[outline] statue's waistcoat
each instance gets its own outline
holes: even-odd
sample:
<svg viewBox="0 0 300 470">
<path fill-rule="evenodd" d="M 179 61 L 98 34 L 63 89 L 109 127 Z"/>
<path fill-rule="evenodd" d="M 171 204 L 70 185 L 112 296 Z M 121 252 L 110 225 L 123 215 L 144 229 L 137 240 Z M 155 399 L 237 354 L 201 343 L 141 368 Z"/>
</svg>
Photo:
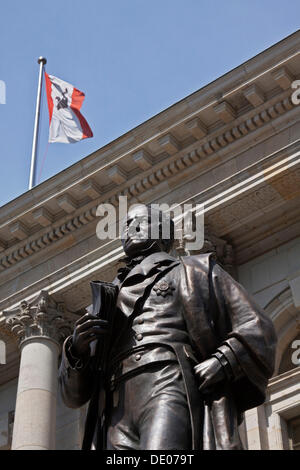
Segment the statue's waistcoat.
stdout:
<svg viewBox="0 0 300 470">
<path fill-rule="evenodd" d="M 170 257 L 159 260 L 166 264 L 152 263 L 150 258 L 145 265 L 137 266 L 130 275 L 120 287 L 117 304 L 117 309 L 115 314 L 113 331 L 118 333 L 112 340 L 110 351 L 110 362 L 115 363 L 125 359 L 124 369 L 137 368 L 157 361 L 177 359 L 173 350 L 173 344 L 188 344 L 189 342 L 184 320 L 178 286 L 180 275 L 180 262 Z"/>
</svg>

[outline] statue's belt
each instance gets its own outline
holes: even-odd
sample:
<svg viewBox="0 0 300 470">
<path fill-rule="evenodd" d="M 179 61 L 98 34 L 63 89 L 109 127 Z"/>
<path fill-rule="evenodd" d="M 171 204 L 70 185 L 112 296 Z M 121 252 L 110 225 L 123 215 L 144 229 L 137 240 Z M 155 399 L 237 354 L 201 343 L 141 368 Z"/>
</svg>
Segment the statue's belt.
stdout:
<svg viewBox="0 0 300 470">
<path fill-rule="evenodd" d="M 150 367 L 154 364 L 165 362 L 178 362 L 176 355 L 172 349 L 161 345 L 149 345 L 148 347 L 144 346 L 131 349 L 128 353 L 121 354 L 109 363 L 107 378 L 108 376 L 107 385 L 109 390 L 114 390 L 118 383 L 129 378 L 145 369 Z"/>
</svg>

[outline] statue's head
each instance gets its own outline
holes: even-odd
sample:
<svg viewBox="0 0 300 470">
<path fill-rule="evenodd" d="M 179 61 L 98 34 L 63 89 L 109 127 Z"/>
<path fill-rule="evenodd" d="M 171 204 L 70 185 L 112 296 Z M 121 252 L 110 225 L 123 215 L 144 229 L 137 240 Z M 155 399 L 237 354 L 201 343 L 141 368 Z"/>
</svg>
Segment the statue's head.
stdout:
<svg viewBox="0 0 300 470">
<path fill-rule="evenodd" d="M 150 206 L 142 204 L 137 204 L 128 210 L 126 221 L 125 219 L 122 229 L 122 240 L 123 248 L 127 256 L 131 258 L 140 255 L 157 251 L 163 251 L 168 252 L 171 250 L 174 240 L 174 224 L 170 217 L 163 212 Z"/>
</svg>

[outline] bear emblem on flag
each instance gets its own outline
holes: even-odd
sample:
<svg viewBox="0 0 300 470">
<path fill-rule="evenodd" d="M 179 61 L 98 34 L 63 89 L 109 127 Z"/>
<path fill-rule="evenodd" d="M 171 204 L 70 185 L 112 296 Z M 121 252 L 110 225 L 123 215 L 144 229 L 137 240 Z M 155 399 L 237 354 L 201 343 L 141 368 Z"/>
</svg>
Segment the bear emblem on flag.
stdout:
<svg viewBox="0 0 300 470">
<path fill-rule="evenodd" d="M 57 142 L 64 143 L 74 143 L 86 138 L 93 137 L 93 134 L 87 122 L 80 111 L 82 105 L 85 97 L 84 93 L 79 90 L 72 85 L 54 76 L 45 73 L 46 87 L 49 115 L 49 143 Z"/>
</svg>

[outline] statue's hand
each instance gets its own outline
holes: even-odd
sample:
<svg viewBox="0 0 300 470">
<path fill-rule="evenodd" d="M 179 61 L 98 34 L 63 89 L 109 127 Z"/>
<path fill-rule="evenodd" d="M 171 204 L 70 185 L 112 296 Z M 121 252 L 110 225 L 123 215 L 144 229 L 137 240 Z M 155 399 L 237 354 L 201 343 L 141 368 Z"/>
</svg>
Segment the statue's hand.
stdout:
<svg viewBox="0 0 300 470">
<path fill-rule="evenodd" d="M 76 321 L 74 330 L 72 338 L 72 344 L 71 348 L 72 354 L 80 359 L 85 358 L 90 355 L 90 348 L 89 346 L 91 342 L 105 336 L 107 334 L 108 326 L 108 322 L 100 319 L 92 315 L 87 313 Z"/>
<path fill-rule="evenodd" d="M 221 364 L 217 358 L 213 357 L 202 362 L 194 367 L 194 371 L 199 385 L 199 391 L 204 392 L 208 392 L 210 387 L 215 384 L 225 379 L 226 378 L 225 373 Z"/>
</svg>

